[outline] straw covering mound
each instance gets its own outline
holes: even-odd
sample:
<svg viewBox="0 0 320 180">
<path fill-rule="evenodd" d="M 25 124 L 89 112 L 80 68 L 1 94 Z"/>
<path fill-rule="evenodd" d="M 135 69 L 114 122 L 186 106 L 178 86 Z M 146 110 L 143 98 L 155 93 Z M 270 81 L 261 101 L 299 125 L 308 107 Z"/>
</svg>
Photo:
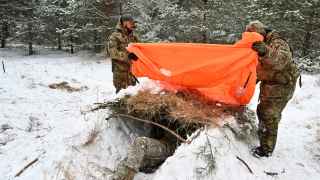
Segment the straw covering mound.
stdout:
<svg viewBox="0 0 320 180">
<path fill-rule="evenodd" d="M 175 93 L 166 91 L 162 91 L 155 93 L 148 90 L 138 92 L 136 95 L 130 96 L 128 95 L 114 101 L 101 104 L 93 110 L 104 108 L 108 108 L 112 111 L 112 115 L 123 114 L 132 116 L 165 125 L 179 134 L 183 134 L 183 137 L 186 137 L 186 134 L 190 134 L 197 129 L 206 125 L 216 127 L 221 127 L 228 123 L 227 121 L 231 116 L 237 117 L 238 120 L 242 120 L 244 108 L 242 107 L 237 107 L 229 106 L 214 102 L 208 100 L 195 91 L 187 91 Z"/>
</svg>

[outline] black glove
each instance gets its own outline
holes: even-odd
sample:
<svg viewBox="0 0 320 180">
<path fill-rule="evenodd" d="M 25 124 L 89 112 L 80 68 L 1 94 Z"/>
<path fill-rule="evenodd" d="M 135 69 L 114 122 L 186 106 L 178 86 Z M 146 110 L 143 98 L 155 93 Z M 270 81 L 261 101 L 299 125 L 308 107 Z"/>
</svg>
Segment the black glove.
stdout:
<svg viewBox="0 0 320 180">
<path fill-rule="evenodd" d="M 134 53 L 129 53 L 128 55 L 128 59 L 131 60 L 135 61 L 139 59 L 138 58 Z"/>
<path fill-rule="evenodd" d="M 263 56 L 265 56 L 267 52 L 267 47 L 265 43 L 261 41 L 257 41 L 253 43 L 252 48 L 253 50 L 257 52 L 260 57 Z"/>
</svg>

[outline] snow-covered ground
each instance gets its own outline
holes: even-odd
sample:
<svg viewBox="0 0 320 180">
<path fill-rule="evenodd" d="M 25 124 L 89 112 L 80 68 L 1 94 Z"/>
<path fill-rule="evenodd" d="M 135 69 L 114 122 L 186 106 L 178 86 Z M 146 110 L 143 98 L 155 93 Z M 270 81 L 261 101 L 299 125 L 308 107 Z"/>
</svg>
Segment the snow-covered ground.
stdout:
<svg viewBox="0 0 320 180">
<path fill-rule="evenodd" d="M 101 56 L 94 56 L 84 52 L 74 55 L 58 52 L 45 52 L 46 55 L 26 56 L 18 49 L 12 50 L 0 49 L 0 61 L 4 60 L 7 73 L 0 72 L 0 169 L 1 179 L 46 180 L 56 180 L 65 179 L 69 180 L 106 179 L 117 163 L 126 156 L 126 148 L 135 135 L 130 130 L 130 124 L 115 119 L 105 120 L 108 114 L 107 110 L 84 115 L 80 112 L 85 110 L 87 105 L 115 98 L 112 82 L 111 64 Z M 247 144 L 236 139 L 230 130 L 222 128 L 204 130 L 190 145 L 184 144 L 178 148 L 174 155 L 167 160 L 154 174 L 146 175 L 141 173 L 137 175 L 135 179 L 178 180 L 205 179 L 231 180 L 236 179 L 265 179 L 298 180 L 302 179 L 315 180 L 320 179 L 320 113 L 318 109 L 320 105 L 320 76 L 312 76 L 304 75 L 304 87 L 298 88 L 294 97 L 284 112 L 279 131 L 278 143 L 273 157 L 260 159 L 255 158 L 250 155 L 249 150 L 256 142 Z M 65 81 L 74 87 L 87 87 L 78 92 L 69 92 L 58 89 L 50 89 L 48 85 Z M 38 161 L 28 168 L 18 177 L 13 177 L 29 163 L 38 158 Z M 237 156 L 246 162 L 253 172 L 251 174 L 245 165 L 237 159 Z M 96 131 L 97 136 L 93 143 L 86 143 Z M 249 107 L 255 109 L 257 101 L 256 95 Z M 148 81 L 144 81 L 141 86 L 154 86 Z M 214 156 L 208 164 L 208 156 L 210 150 Z M 138 87 L 129 89 L 134 92 Z M 208 171 L 211 166 L 213 171 Z M 208 149 L 210 143 L 212 147 Z"/>
</svg>

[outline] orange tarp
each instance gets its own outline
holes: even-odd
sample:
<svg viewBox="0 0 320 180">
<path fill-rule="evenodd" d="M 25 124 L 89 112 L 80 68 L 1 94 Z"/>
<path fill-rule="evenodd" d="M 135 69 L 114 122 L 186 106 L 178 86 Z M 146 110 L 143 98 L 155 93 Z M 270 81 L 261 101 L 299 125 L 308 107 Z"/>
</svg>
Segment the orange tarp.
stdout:
<svg viewBox="0 0 320 180">
<path fill-rule="evenodd" d="M 228 104 L 239 105 L 243 105 L 248 104 L 254 93 L 256 81 L 256 67 L 258 60 L 257 53 L 251 49 L 252 43 L 256 41 L 262 41 L 263 37 L 257 33 L 251 32 L 246 32 L 242 34 L 242 39 L 233 45 L 202 44 L 186 43 L 133 43 L 128 46 L 127 50 L 136 54 L 139 59 L 133 63 L 132 70 L 133 74 L 138 77 L 147 77 L 151 79 L 161 81 L 165 88 L 174 90 L 178 90 L 182 88 L 187 88 L 196 89 L 203 94 L 212 100 Z"/>
</svg>

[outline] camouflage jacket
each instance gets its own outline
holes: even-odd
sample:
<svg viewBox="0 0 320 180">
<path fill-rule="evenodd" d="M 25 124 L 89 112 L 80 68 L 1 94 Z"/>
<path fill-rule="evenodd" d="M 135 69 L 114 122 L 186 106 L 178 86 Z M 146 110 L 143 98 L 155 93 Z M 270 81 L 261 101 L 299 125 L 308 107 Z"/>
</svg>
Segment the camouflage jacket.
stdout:
<svg viewBox="0 0 320 180">
<path fill-rule="evenodd" d="M 268 34 L 265 39 L 265 42 L 267 46 L 267 52 L 265 56 L 259 58 L 259 63 L 257 67 L 257 72 L 258 80 L 263 81 L 268 83 L 268 82 L 276 84 L 282 84 L 295 83 L 295 81 L 299 75 L 298 69 L 293 61 L 292 57 L 292 53 L 288 44 L 285 40 L 281 38 L 277 32 L 273 31 Z"/>
<path fill-rule="evenodd" d="M 132 33 L 128 33 L 128 31 L 122 27 L 120 21 L 116 27 L 116 31 L 111 34 L 108 39 L 107 44 L 107 49 L 109 56 L 110 54 L 111 59 L 127 62 L 128 62 L 128 52 L 126 49 L 126 48 L 130 42 L 131 43 L 138 42 L 138 38 Z"/>
</svg>

